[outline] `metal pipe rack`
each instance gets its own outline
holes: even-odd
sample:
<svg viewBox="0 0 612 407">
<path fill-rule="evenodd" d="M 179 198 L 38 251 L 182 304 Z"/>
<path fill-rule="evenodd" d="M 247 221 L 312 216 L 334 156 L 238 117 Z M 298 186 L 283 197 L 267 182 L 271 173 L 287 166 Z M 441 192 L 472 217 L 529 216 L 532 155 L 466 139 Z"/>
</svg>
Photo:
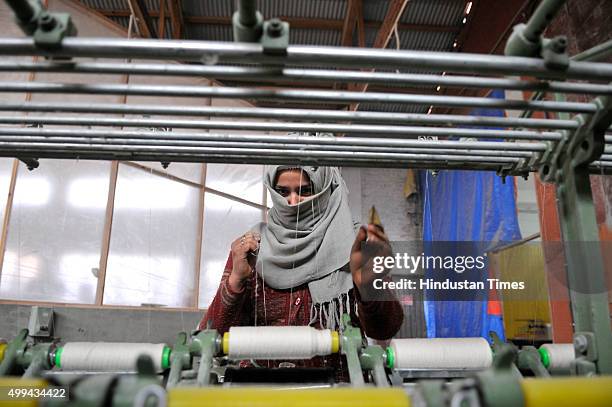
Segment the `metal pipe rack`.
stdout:
<svg viewBox="0 0 612 407">
<path fill-rule="evenodd" d="M 0 82 L 0 94 L 17 92 L 92 95 L 135 95 L 154 98 L 148 104 L 131 104 L 43 102 L 0 102 L 0 155 L 24 159 L 55 158 L 285 164 L 487 170 L 506 176 L 538 172 L 544 181 L 556 183 L 563 238 L 574 245 L 567 249 L 569 289 L 587 278 L 592 288 L 605 285 L 601 254 L 587 250 L 587 242 L 599 241 L 588 174 L 612 174 L 612 63 L 590 62 L 612 52 L 610 40 L 572 59 L 567 56 L 561 38 L 545 42 L 540 33 L 564 1 L 544 0 L 528 24 L 517 32 L 536 46 L 515 44 L 506 48 L 507 56 L 342 47 L 282 46 L 264 39 L 272 22 L 264 22 L 251 1 L 243 0 L 234 18 L 237 35 L 250 43 L 133 39 L 57 37 L 50 47 L 40 38 L 0 38 L 0 72 L 26 71 L 66 74 L 66 82 Z M 606 295 L 572 293 L 577 359 L 575 374 L 612 373 L 612 336 Z M 105 83 L 74 83 L 72 75 L 154 75 L 203 78 L 239 82 L 240 86 L 183 86 Z M 222 98 L 289 101 L 303 104 L 302 108 L 254 108 L 162 105 L 163 97 Z M 531 101 L 429 94 L 428 86 L 538 91 Z M 426 109 L 438 106 L 524 111 L 522 117 L 491 117 L 456 114 L 425 114 Z M 395 104 L 415 108 L 420 113 L 394 113 L 369 110 L 320 109 L 321 104 L 348 106 L 352 103 Z M 373 92 L 308 89 L 311 83 L 376 83 L 384 90 Z M 587 102 L 544 99 L 545 92 L 586 95 Z M 269 132 L 332 133 L 327 137 L 265 134 Z M 10 0 L 11 4 L 25 20 L 24 1 Z M 49 59 L 32 62 L 9 59 L 22 56 L 41 56 Z M 547 112 L 546 119 L 528 118 L 535 111 Z M 397 93 L 401 86 L 413 87 L 417 93 Z M 120 60 L 115 62 L 79 60 L 90 57 Z M 285 86 L 296 81 L 305 84 L 303 90 Z M 249 131 L 253 134 L 224 134 L 235 130 Z M 128 64 L 126 58 L 149 61 Z M 103 117 L 99 115 L 121 115 L 125 117 Z M 421 135 L 432 140 L 416 140 Z"/>
</svg>

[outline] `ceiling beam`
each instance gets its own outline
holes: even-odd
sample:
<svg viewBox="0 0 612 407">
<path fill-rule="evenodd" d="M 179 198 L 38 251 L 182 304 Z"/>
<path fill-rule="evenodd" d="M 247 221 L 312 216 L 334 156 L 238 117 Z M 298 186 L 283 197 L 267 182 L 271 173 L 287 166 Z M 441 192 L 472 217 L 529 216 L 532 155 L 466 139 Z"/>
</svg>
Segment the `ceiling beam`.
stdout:
<svg viewBox="0 0 612 407">
<path fill-rule="evenodd" d="M 344 20 L 322 19 L 313 19 L 293 17 L 286 17 L 280 16 L 279 19 L 289 23 L 292 28 L 315 29 L 325 29 L 342 31 L 344 28 Z M 462 26 L 440 26 L 420 24 L 408 24 L 400 23 L 397 30 L 404 31 L 441 32 L 459 32 Z M 232 25 L 231 17 L 219 16 L 184 16 L 184 22 L 191 24 Z M 92 9 L 108 17 L 129 17 L 130 13 L 129 10 L 114 10 Z M 384 22 L 374 21 L 363 21 L 364 28 L 367 28 L 380 30 Z M 152 11 L 148 14 L 154 18 L 159 17 L 159 13 Z M 168 0 L 169 2 L 173 3 L 177 0 Z M 362 0 L 357 2 L 359 4 Z"/>
<path fill-rule="evenodd" d="M 358 0 L 355 6 L 356 12 L 357 36 L 358 34 L 358 47 L 365 47 L 365 25 L 363 11 L 363 0 Z"/>
<path fill-rule="evenodd" d="M 380 28 L 379 29 L 376 38 L 372 47 L 375 48 L 386 48 L 396 28 L 399 30 L 399 21 L 409 1 L 410 0 L 391 0 L 385 17 Z M 362 83 L 353 88 L 353 90 L 363 92 L 367 91 L 369 83 Z M 359 105 L 357 102 L 350 105 L 350 110 L 356 111 Z"/>
<path fill-rule="evenodd" d="M 511 32 L 514 25 L 527 20 L 537 0 L 507 0 L 502 4 L 490 4 L 484 1 L 473 1 L 471 12 L 464 30 L 459 34 L 457 49 L 465 53 L 496 54 L 502 53 L 505 42 Z M 442 90 L 442 94 L 450 96 L 473 96 L 486 97 L 489 92 L 488 89 L 446 88 Z M 468 114 L 471 109 L 465 108 L 455 108 L 435 107 L 432 112 L 446 114 L 450 113 L 459 114 Z"/>
<path fill-rule="evenodd" d="M 165 38 L 166 15 L 166 0 L 160 0 L 160 9 L 158 21 L 158 35 L 161 39 Z"/>
<path fill-rule="evenodd" d="M 360 0 L 348 0 L 347 5 L 346 13 L 343 26 L 341 40 L 341 46 L 349 47 L 353 45 L 353 34 L 356 23 L 356 2 Z"/>
<path fill-rule="evenodd" d="M 134 14 L 135 20 L 140 36 L 146 38 L 155 38 L 157 37 L 145 4 L 143 0 L 128 0 L 130 7 Z M 132 14 L 128 11 L 127 18 Z"/>
<path fill-rule="evenodd" d="M 396 27 L 399 31 L 399 21 L 409 1 L 410 0 L 391 0 L 385 17 L 374 41 L 373 48 L 386 48 Z"/>
<path fill-rule="evenodd" d="M 144 16 L 136 0 L 128 0 L 131 10 L 133 10 L 136 26 L 138 32 L 141 37 L 147 38 L 151 38 L 151 34 L 148 28 L 144 19 Z M 128 10 L 126 15 L 122 15 L 125 17 L 130 17 L 132 14 L 132 12 Z M 94 11 L 100 11 L 103 15 L 107 16 L 107 14 L 99 10 Z"/>
<path fill-rule="evenodd" d="M 182 39 L 184 30 L 184 19 L 182 11 L 182 0 L 167 0 L 170 2 L 168 5 L 170 16 L 173 39 Z"/>
</svg>

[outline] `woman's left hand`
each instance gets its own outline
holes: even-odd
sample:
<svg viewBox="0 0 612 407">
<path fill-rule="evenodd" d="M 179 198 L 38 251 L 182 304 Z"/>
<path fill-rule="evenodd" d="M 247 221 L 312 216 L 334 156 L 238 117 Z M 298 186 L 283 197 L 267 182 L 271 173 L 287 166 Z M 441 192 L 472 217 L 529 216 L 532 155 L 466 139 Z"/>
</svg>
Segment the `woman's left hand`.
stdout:
<svg viewBox="0 0 612 407">
<path fill-rule="evenodd" d="M 360 290 L 366 288 L 371 287 L 375 278 L 380 278 L 390 270 L 386 270 L 382 273 L 373 273 L 373 258 L 380 256 L 390 256 L 392 252 L 389 240 L 382 227 L 374 224 L 369 224 L 360 228 L 352 247 L 350 258 L 350 268 L 354 283 Z M 367 250 L 364 251 L 363 243 L 367 244 Z"/>
</svg>

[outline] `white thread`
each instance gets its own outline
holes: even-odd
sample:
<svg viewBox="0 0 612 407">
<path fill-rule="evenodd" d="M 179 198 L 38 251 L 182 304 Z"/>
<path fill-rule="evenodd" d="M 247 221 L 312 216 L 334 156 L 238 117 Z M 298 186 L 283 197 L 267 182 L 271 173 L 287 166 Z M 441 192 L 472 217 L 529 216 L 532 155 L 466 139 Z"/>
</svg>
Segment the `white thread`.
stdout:
<svg viewBox="0 0 612 407">
<path fill-rule="evenodd" d="M 571 368 L 571 362 L 575 360 L 575 352 L 573 344 L 545 344 L 540 347 L 546 350 L 549 356 L 549 363 L 548 370 L 567 370 Z"/>
<path fill-rule="evenodd" d="M 157 372 L 162 371 L 161 363 L 163 351 L 165 344 L 131 343 L 89 342 L 71 342 L 64 345 L 61 355 L 61 369 L 65 371 L 94 371 L 98 372 L 119 371 L 136 371 L 136 363 L 139 356 L 144 354 L 150 356 Z"/>
<path fill-rule="evenodd" d="M 395 353 L 395 369 L 480 369 L 489 367 L 492 362 L 492 352 L 488 343 L 484 338 L 423 338 L 395 339 L 389 344 Z"/>
<path fill-rule="evenodd" d="M 229 331 L 229 358 L 237 360 L 246 359 L 269 359 L 273 360 L 292 359 L 307 359 L 317 356 L 328 355 L 332 353 L 332 339 L 331 330 L 320 330 L 307 326 L 270 326 L 268 327 L 231 327 Z"/>
</svg>

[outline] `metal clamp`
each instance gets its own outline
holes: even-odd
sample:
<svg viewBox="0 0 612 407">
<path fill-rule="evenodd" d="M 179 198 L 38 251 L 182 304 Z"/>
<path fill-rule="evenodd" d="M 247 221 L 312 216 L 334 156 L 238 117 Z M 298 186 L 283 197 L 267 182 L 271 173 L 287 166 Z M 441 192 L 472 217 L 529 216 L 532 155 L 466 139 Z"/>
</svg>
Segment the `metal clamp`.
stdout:
<svg viewBox="0 0 612 407">
<path fill-rule="evenodd" d="M 14 12 L 16 16 L 17 23 L 25 34 L 32 36 L 36 45 L 43 48 L 55 49 L 61 47 L 61 43 L 64 37 L 76 35 L 77 31 L 68 13 L 50 13 L 44 8 L 39 0 L 7 0 L 7 2 Z"/>
<path fill-rule="evenodd" d="M 276 18 L 264 21 L 262 14 L 256 10 L 255 1 L 251 0 L 241 0 L 238 6 L 238 10 L 233 15 L 232 20 L 234 40 L 238 42 L 257 42 L 263 45 L 263 54 L 283 56 L 287 54 L 287 48 L 289 44 L 289 24 Z"/>
</svg>

